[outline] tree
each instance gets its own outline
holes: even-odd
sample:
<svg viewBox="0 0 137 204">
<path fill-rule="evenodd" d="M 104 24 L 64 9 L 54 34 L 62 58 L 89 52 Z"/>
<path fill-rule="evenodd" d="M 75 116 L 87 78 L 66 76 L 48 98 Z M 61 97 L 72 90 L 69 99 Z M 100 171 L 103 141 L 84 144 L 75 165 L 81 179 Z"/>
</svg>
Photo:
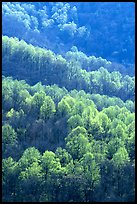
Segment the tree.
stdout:
<svg viewBox="0 0 137 204">
<path fill-rule="evenodd" d="M 40 163 L 41 160 L 41 156 L 39 151 L 34 147 L 30 147 L 28 148 L 24 151 L 24 152 L 22 156 L 19 160 L 18 162 L 19 166 L 20 167 L 23 172 L 26 168 L 31 167 L 32 164 L 35 163 Z"/>
<path fill-rule="evenodd" d="M 39 118 L 40 114 L 40 109 L 44 102 L 45 100 L 46 102 L 46 94 L 43 92 L 37 93 L 39 92 L 35 93 L 31 100 L 31 114 L 37 118 Z"/>
<path fill-rule="evenodd" d="M 115 137 L 115 138 L 110 139 L 110 141 L 108 143 L 108 154 L 107 154 L 109 159 L 112 159 L 114 154 L 117 152 L 120 147 L 124 147 L 124 140 L 123 142 L 122 138 Z"/>
<path fill-rule="evenodd" d="M 95 160 L 98 165 L 102 166 L 102 165 L 106 160 L 108 153 L 108 145 L 105 141 L 97 140 L 92 139 L 91 143 L 90 144 L 90 151 L 94 156 Z"/>
<path fill-rule="evenodd" d="M 68 122 L 68 128 L 71 130 L 77 127 L 78 126 L 83 126 L 83 122 L 82 119 L 79 114 L 72 116 L 68 119 L 67 124 Z"/>
<path fill-rule="evenodd" d="M 6 155 L 12 152 L 9 151 L 12 151 L 15 146 L 16 146 L 17 142 L 17 134 L 13 128 L 8 124 L 6 124 L 2 126 L 2 150 L 5 156 Z"/>
<path fill-rule="evenodd" d="M 56 109 L 55 111 L 55 105 L 53 101 L 50 96 L 46 96 L 44 101 L 41 107 L 40 108 L 40 118 L 42 118 L 44 120 L 48 119 L 51 115 L 55 113 Z"/>
<path fill-rule="evenodd" d="M 117 151 L 113 156 L 112 161 L 114 162 L 114 166 L 115 164 L 118 168 L 122 166 L 127 164 L 130 160 L 128 153 L 125 147 L 120 147 Z"/>
<path fill-rule="evenodd" d="M 127 138 L 125 144 L 127 150 L 131 160 L 135 159 L 135 133 L 130 134 L 130 137 Z"/>
<path fill-rule="evenodd" d="M 3 195 L 3 201 L 6 202 L 12 202 L 10 201 L 14 202 L 16 199 L 17 182 L 17 179 L 19 171 L 18 167 L 18 163 L 11 158 L 13 157 L 9 157 L 7 158 L 2 160 L 2 179 L 3 193 L 2 191 Z"/>
<path fill-rule="evenodd" d="M 93 195 L 95 187 L 99 184 L 100 180 L 100 170 L 98 166 L 95 161 L 95 159 L 93 155 L 94 154 L 88 153 L 87 153 L 81 158 L 80 162 L 83 167 L 84 171 L 83 170 L 84 175 L 83 175 L 86 180 L 86 186 L 84 186 L 85 190 L 86 201 L 93 201 Z"/>
<path fill-rule="evenodd" d="M 125 201 L 125 193 L 126 191 L 127 201 L 129 196 L 132 201 L 133 197 L 130 195 L 133 195 L 133 188 L 134 190 L 133 184 L 131 188 L 130 190 L 129 187 L 130 186 L 131 186 L 129 178 L 128 183 L 123 190 L 123 184 L 124 186 L 127 181 L 127 177 L 128 179 L 129 175 L 134 177 L 134 173 L 132 171 L 132 173 L 130 172 L 134 169 L 131 170 L 132 167 L 130 163 L 130 159 L 127 151 L 125 147 L 120 147 L 117 151 L 113 156 L 112 160 L 113 166 L 113 179 L 114 187 L 113 191 L 115 196 L 115 200 Z M 133 180 L 132 184 L 135 182 Z M 128 189 L 128 193 L 127 191 Z"/>
<path fill-rule="evenodd" d="M 68 163 L 71 163 L 72 159 L 71 155 L 65 150 L 67 149 L 63 149 L 60 147 L 59 146 L 56 150 L 55 154 L 58 159 L 59 157 L 60 162 L 62 167 L 65 167 L 70 164 Z"/>
<path fill-rule="evenodd" d="M 42 168 L 37 161 L 35 162 L 34 162 L 30 165 L 26 166 L 26 169 L 22 170 L 19 175 L 19 190 L 18 192 L 19 196 L 19 200 L 23 202 L 30 201 L 34 202 L 39 200 L 39 199 L 41 192 L 41 185 L 43 178 Z"/>
<path fill-rule="evenodd" d="M 3 79 L 2 84 L 2 106 L 5 111 L 9 111 L 13 106 L 13 92 L 12 88 L 13 86 L 12 79 L 10 78 L 5 78 L 7 79 Z M 10 86 L 7 86 L 7 84 L 10 84 Z"/>
<path fill-rule="evenodd" d="M 55 157 L 55 153 L 54 153 L 51 151 L 45 151 L 42 157 L 42 165 L 41 163 L 44 173 L 45 171 L 45 177 L 50 170 L 52 171 L 52 169 L 60 169 L 61 167 L 59 159 Z"/>
<path fill-rule="evenodd" d="M 21 157 L 18 162 L 19 171 L 18 182 L 18 188 L 17 190 L 18 200 L 22 202 L 30 201 L 36 201 L 39 199 L 39 195 L 41 190 L 40 186 L 42 181 L 43 175 L 42 171 L 42 167 L 40 166 L 41 158 L 40 152 L 35 148 L 33 147 L 29 147 L 31 148 L 26 149 Z"/>
<path fill-rule="evenodd" d="M 23 110 L 21 109 L 18 111 L 16 111 L 12 108 L 6 115 L 7 118 L 10 125 L 15 128 L 15 131 L 18 127 L 23 126 L 21 127 L 25 126 L 25 116 L 27 115 L 25 115 Z M 15 122 L 16 120 L 16 124 Z"/>
<path fill-rule="evenodd" d="M 93 135 L 93 137 L 97 140 L 103 140 L 104 136 L 105 138 L 105 133 L 104 128 L 103 128 L 101 123 L 98 119 L 98 117 L 97 117 L 93 119 L 91 119 L 90 118 L 89 123 L 88 132 L 89 134 Z"/>
<path fill-rule="evenodd" d="M 90 147 L 89 143 L 88 138 L 87 138 L 82 134 L 80 133 L 79 135 L 75 136 L 68 141 L 67 139 L 66 147 L 69 153 L 72 155 L 73 159 L 80 159 L 85 153 L 89 151 L 89 147 Z"/>
<path fill-rule="evenodd" d="M 105 108 L 101 111 L 104 113 L 109 117 L 107 118 L 110 118 L 112 120 L 118 116 L 120 109 L 117 105 L 115 106 L 111 106 L 107 108 Z"/>
<path fill-rule="evenodd" d="M 63 98 L 58 104 L 58 110 L 61 115 L 62 113 L 62 116 L 67 115 L 69 115 L 71 111 L 72 110 L 75 103 L 75 99 L 70 96 L 67 96 L 63 97 Z"/>
<path fill-rule="evenodd" d="M 65 168 L 61 167 L 60 159 L 57 157 L 56 157 L 55 153 L 54 153 L 50 151 L 46 151 L 43 153 L 42 160 L 42 164 L 41 162 L 42 168 L 42 170 L 44 174 L 44 178 L 43 185 L 44 191 L 43 191 L 41 200 L 46 201 L 58 201 L 59 194 L 61 183 L 62 175 L 64 175 L 66 171 L 65 172 Z"/>
</svg>

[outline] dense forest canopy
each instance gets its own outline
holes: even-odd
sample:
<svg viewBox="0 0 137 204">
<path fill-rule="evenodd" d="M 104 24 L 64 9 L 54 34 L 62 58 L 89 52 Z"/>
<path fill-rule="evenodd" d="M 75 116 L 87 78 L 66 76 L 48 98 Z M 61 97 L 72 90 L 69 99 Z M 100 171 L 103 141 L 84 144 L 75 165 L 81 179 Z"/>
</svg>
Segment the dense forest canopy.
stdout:
<svg viewBox="0 0 137 204">
<path fill-rule="evenodd" d="M 118 63 L 127 64 L 134 64 L 134 52 L 135 12 L 134 3 L 128 2 L 127 3 L 121 2 L 68 2 L 7 2 L 3 2 L 2 11 L 2 31 L 3 35 L 7 35 L 13 37 L 17 37 L 35 45 L 36 45 L 50 49 L 57 53 L 63 54 L 71 49 L 72 46 L 76 46 L 81 51 L 89 55 L 93 55 L 97 57 L 101 57 Z"/>
<path fill-rule="evenodd" d="M 91 64 L 91 70 L 94 65 L 94 71 L 87 71 L 81 67 L 86 65 L 85 60 L 81 58 L 81 61 L 75 57 L 75 52 L 70 54 L 66 54 L 69 58 L 68 60 L 59 55 L 54 54 L 52 51 L 33 46 L 28 44 L 22 40 L 20 41 L 16 38 L 10 38 L 4 35 L 2 43 L 3 73 L 6 77 L 10 75 L 20 79 L 25 79 L 32 85 L 40 81 L 44 84 L 48 85 L 57 84 L 62 87 L 63 86 L 70 90 L 75 89 L 79 90 L 83 90 L 90 93 L 95 93 L 118 97 L 125 101 L 129 99 L 134 101 L 134 89 L 135 77 L 131 77 L 127 75 L 122 76 L 119 71 L 108 72 L 107 67 L 110 63 L 106 61 L 104 63 L 104 67 L 102 61 L 95 58 Z M 98 66 L 96 66 L 96 61 L 98 62 Z M 80 57 L 79 53 L 76 54 Z"/>
<path fill-rule="evenodd" d="M 135 84 L 134 61 L 134 3 L 125 2 L 8 2 L 2 2 L 2 9 L 2 123 L 2 198 L 4 202 L 120 202 L 135 202 Z"/>
</svg>

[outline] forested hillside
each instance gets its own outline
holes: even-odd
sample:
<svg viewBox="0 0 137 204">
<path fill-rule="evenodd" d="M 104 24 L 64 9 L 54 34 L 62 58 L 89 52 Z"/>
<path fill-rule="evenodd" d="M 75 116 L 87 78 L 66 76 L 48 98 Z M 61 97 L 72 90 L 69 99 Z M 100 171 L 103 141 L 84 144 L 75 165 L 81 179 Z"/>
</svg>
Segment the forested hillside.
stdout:
<svg viewBox="0 0 137 204">
<path fill-rule="evenodd" d="M 75 45 L 80 50 L 89 55 L 95 55 L 96 57 L 100 57 L 119 63 L 126 64 L 134 64 L 134 44 L 135 36 L 134 38 L 135 26 L 135 8 L 134 3 L 129 2 L 125 3 L 121 2 L 76 2 L 28 2 L 3 2 L 2 25 L 3 35 L 7 35 L 11 37 L 17 37 L 24 40 L 29 43 L 50 49 L 57 53 L 63 54 L 71 49 L 71 47 Z"/>
<path fill-rule="evenodd" d="M 134 11 L 134 3 L 73 2 L 68 3 L 60 2 L 26 2 L 3 2 L 3 14 L 2 59 L 2 196 L 3 202 L 119 202 L 135 202 L 135 87 L 134 64 Z M 128 9 L 125 13 L 121 13 L 124 9 Z M 119 35 L 119 28 L 123 34 Z"/>
<path fill-rule="evenodd" d="M 20 41 L 16 38 L 9 38 L 4 35 L 2 43 L 3 73 L 6 76 L 13 76 L 19 79 L 24 79 L 32 85 L 40 81 L 44 84 L 48 85 L 57 84 L 62 87 L 64 86 L 69 90 L 75 89 L 79 90 L 83 90 L 88 93 L 95 93 L 118 97 L 125 101 L 129 99 L 134 101 L 134 81 L 135 77 L 131 77 L 127 75 L 123 76 L 121 74 L 119 71 L 113 71 L 111 67 L 112 72 L 107 71 L 107 67 L 110 63 L 106 61 L 103 63 L 98 60 L 99 65 L 97 66 L 93 64 L 96 63 L 96 59 L 92 59 L 91 70 L 94 65 L 94 71 L 87 71 L 81 68 L 87 65 L 84 63 L 84 59 L 80 61 L 80 60 L 74 57 L 76 52 L 70 55 L 68 53 L 65 55 L 70 56 L 68 60 L 59 55 L 54 54 L 52 51 L 33 46 L 28 44 L 22 40 Z"/>
</svg>

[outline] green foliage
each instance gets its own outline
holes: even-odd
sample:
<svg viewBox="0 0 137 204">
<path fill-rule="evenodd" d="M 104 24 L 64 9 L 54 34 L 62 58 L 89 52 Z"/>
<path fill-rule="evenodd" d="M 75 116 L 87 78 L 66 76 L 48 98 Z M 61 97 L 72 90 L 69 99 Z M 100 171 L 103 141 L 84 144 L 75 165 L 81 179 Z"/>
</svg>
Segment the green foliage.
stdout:
<svg viewBox="0 0 137 204">
<path fill-rule="evenodd" d="M 113 159 L 112 159 L 114 163 L 114 165 L 118 166 L 119 168 L 124 165 L 126 165 L 126 163 L 128 163 L 130 161 L 128 153 L 125 147 L 120 147 L 117 151 L 113 156 Z"/>
<path fill-rule="evenodd" d="M 2 126 L 2 151 L 4 155 L 2 156 L 7 155 L 9 155 L 11 150 L 16 147 L 17 143 L 17 134 L 13 128 L 8 124 L 6 124 Z"/>
<path fill-rule="evenodd" d="M 121 98 L 123 101 L 130 100 L 134 101 L 134 85 L 135 81 L 134 78 L 127 75 L 123 76 L 118 72 L 109 72 L 106 68 L 102 67 L 95 71 L 88 72 L 82 69 L 76 58 L 75 60 L 68 61 L 60 55 L 56 55 L 52 52 L 38 47 L 35 47 L 26 43 L 23 40 L 19 41 L 15 38 L 8 38 L 5 36 L 3 36 L 3 73 L 6 75 L 11 75 L 16 78 L 17 76 L 20 79 L 26 79 L 26 76 L 28 82 L 33 85 L 38 82 L 41 81 L 43 84 L 48 85 L 58 84 L 59 86 L 64 87 L 64 86 L 69 90 L 75 89 L 79 90 L 83 90 L 86 92 L 96 94 L 104 94 L 110 96 L 115 96 Z M 9 71 L 7 67 L 15 67 Z M 18 90 L 18 86 L 14 88 Z M 4 57 L 8 55 L 8 58 Z"/>
<path fill-rule="evenodd" d="M 75 102 L 75 99 L 69 96 L 65 96 L 58 104 L 58 109 L 59 113 L 63 116 L 65 115 L 69 115 L 70 114 Z"/>
<path fill-rule="evenodd" d="M 79 116 L 81 115 L 76 114 L 78 115 L 71 116 L 68 120 L 68 128 L 70 128 L 70 130 L 71 130 L 77 127 L 78 126 L 83 126 L 83 122 L 81 117 Z"/>
<path fill-rule="evenodd" d="M 89 151 L 89 144 L 88 140 L 84 135 L 80 133 L 81 134 L 79 134 L 75 136 L 74 135 L 72 139 L 68 141 L 68 138 L 67 140 L 66 147 L 69 153 L 72 155 L 73 159 L 80 159 L 85 153 Z"/>
<path fill-rule="evenodd" d="M 7 158 L 2 160 L 2 185 L 3 189 L 2 187 L 3 201 L 6 202 L 4 201 L 9 201 L 10 203 L 10 201 L 14 202 L 15 198 L 15 196 L 17 189 L 17 178 L 19 169 L 18 168 L 18 163 L 11 158 L 13 157 L 9 157 Z"/>
<path fill-rule="evenodd" d="M 9 125 L 7 124 L 8 125 L 4 125 L 2 128 L 3 143 L 6 145 L 7 144 L 8 145 L 9 144 L 14 145 L 15 142 L 17 137 L 16 133 L 13 128 Z"/>
<path fill-rule="evenodd" d="M 93 154 L 90 153 L 86 153 L 80 161 L 84 169 L 85 177 L 89 180 L 87 181 L 92 182 L 92 187 L 98 184 L 100 177 L 99 171 L 100 172 L 99 168 L 96 164 Z"/>
<path fill-rule="evenodd" d="M 56 170 L 60 170 L 61 166 L 60 162 L 58 158 L 56 158 L 54 153 L 50 151 L 45 151 L 42 157 L 42 167 L 45 174 L 46 174 L 51 171 L 55 169 Z"/>
<path fill-rule="evenodd" d="M 44 103 L 43 104 L 40 109 L 40 118 L 44 119 L 42 120 L 48 119 L 54 112 L 55 114 L 56 109 L 55 111 L 55 105 L 52 99 L 50 98 L 52 97 L 47 96 L 45 99 Z"/>
<path fill-rule="evenodd" d="M 4 21 L 11 19 L 14 23 L 14 30 L 19 32 L 15 23 L 20 24 L 22 34 L 19 38 L 25 33 L 27 40 L 26 28 L 31 40 L 26 41 L 36 45 L 33 31 L 35 28 L 35 37 L 39 38 L 42 31 L 41 47 L 36 47 L 16 38 L 4 36 L 2 38 L 2 71 L 5 76 L 2 77 L 2 150 L 3 158 L 2 162 L 3 202 L 101 202 L 109 201 L 130 202 L 134 201 L 135 189 L 134 183 L 135 175 L 135 125 L 134 88 L 135 78 L 128 75 L 124 67 L 106 60 L 100 57 L 88 56 L 76 48 L 78 41 L 75 45 L 75 37 L 84 39 L 80 42 L 84 44 L 90 35 L 85 26 L 79 27 L 76 22 L 80 18 L 84 21 L 87 17 L 77 16 L 77 8 L 84 10 L 85 8 L 76 7 L 74 1 L 72 9 L 69 3 L 55 2 L 47 2 L 42 5 L 38 2 L 34 7 L 31 2 L 28 4 L 18 2 L 13 5 L 12 2 L 3 3 Z M 43 48 L 46 44 L 44 35 L 51 41 L 59 41 L 56 43 L 57 51 L 60 46 L 60 38 L 64 43 L 66 39 L 71 46 L 71 40 L 74 39 L 72 49 L 65 54 L 60 55 Z M 89 46 L 94 48 L 94 44 L 91 37 L 89 41 Z M 108 3 L 103 4 L 98 13 L 102 14 L 102 10 Z M 51 35 L 50 30 L 51 26 L 54 27 Z M 51 9 L 51 14 L 48 9 L 47 3 Z M 94 20 L 90 25 L 91 29 L 94 24 Z M 56 39 L 54 29 L 57 31 Z M 96 18 L 100 15 L 95 13 Z M 48 18 L 49 14 L 53 18 Z M 6 29 L 11 29 L 11 25 Z M 62 48 L 66 45 L 62 43 Z M 91 17 L 94 13 L 90 12 Z M 96 24 L 98 31 L 98 26 L 102 26 Z M 97 36 L 101 34 L 96 32 Z"/>
<path fill-rule="evenodd" d="M 80 2 L 78 3 L 64 2 L 55 2 L 55 4 L 48 2 L 43 3 L 39 2 L 36 4 L 32 2 L 27 3 L 23 2 L 18 2 L 14 3 L 10 2 L 2 2 L 2 15 L 3 33 L 4 35 L 13 36 L 23 39 L 32 44 L 54 50 L 54 52 L 62 53 L 64 54 L 67 50 L 69 58 L 73 53 L 77 54 L 72 58 L 77 58 L 88 70 L 97 68 L 106 65 L 111 70 L 119 70 L 124 74 L 134 74 L 134 66 L 130 64 L 134 62 L 134 17 L 135 15 L 133 2 L 128 2 L 124 5 L 120 2 L 105 3 L 100 2 L 99 4 L 95 2 L 90 3 L 86 2 L 84 4 Z M 106 60 L 100 57 L 96 58 L 96 56 L 101 56 L 107 59 L 111 59 L 114 63 L 111 64 Z M 86 57 L 85 58 L 84 53 L 88 55 L 94 54 L 94 56 Z M 119 63 L 123 64 L 127 67 L 117 64 Z M 85 52 L 78 52 L 79 49 Z M 100 40 L 100 46 L 97 45 Z M 72 52 L 69 51 L 72 46 Z M 13 30 L 12 24 L 14 28 Z M 78 49 L 76 49 L 77 45 Z"/>
<path fill-rule="evenodd" d="M 28 167 L 34 164 L 35 163 L 39 163 L 40 161 L 41 156 L 39 151 L 35 148 L 33 147 L 29 147 L 31 148 L 26 149 L 23 154 L 18 163 L 19 163 L 19 167 L 23 170 L 24 170 Z"/>
<path fill-rule="evenodd" d="M 63 148 L 59 147 L 57 148 L 55 153 L 57 158 L 59 158 L 60 162 L 62 167 L 64 167 L 70 163 L 71 163 L 72 158 L 70 154 L 65 150 L 67 149 L 61 149 Z"/>
<path fill-rule="evenodd" d="M 98 104 L 96 107 L 96 101 L 101 99 L 106 100 L 103 96 L 97 94 L 95 99 L 95 95 L 87 94 L 83 91 L 74 90 L 69 92 L 56 86 L 45 86 L 38 84 L 31 86 L 25 83 L 5 77 L 3 80 L 3 125 L 2 129 L 3 137 L 3 155 L 4 159 L 3 178 L 3 201 L 20 201 L 24 202 L 29 201 L 76 201 L 87 201 L 98 200 L 98 195 L 101 201 L 114 199 L 111 194 L 115 195 L 115 198 L 119 200 L 133 200 L 134 194 L 134 187 L 127 181 L 125 181 L 124 172 L 129 179 L 129 175 L 125 170 L 132 167 L 135 156 L 134 150 L 135 148 L 135 114 L 126 108 L 126 103 L 120 104 L 116 102 L 111 107 L 112 98 L 108 97 L 106 105 Z M 117 181 L 117 176 L 124 185 L 126 184 L 131 186 L 131 191 L 127 191 L 125 187 L 120 187 L 120 181 Z M 134 173 L 131 168 L 129 172 L 134 178 Z M 6 103 L 10 94 L 10 99 L 12 103 Z M 110 189 L 114 181 L 115 179 L 115 187 Z M 109 172 L 110 168 L 113 172 L 113 177 Z M 118 192 L 122 192 L 120 198 Z M 16 104 L 12 102 L 16 99 Z M 9 156 L 14 157 L 9 160 Z M 120 175 L 119 168 L 122 170 Z M 14 159 L 19 162 L 14 162 Z"/>
</svg>

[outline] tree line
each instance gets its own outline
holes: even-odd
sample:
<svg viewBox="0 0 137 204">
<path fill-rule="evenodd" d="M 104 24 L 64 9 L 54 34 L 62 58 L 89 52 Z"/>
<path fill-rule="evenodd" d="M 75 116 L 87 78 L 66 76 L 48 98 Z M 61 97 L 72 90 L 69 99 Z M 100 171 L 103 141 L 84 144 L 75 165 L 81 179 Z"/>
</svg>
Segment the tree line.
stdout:
<svg viewBox="0 0 137 204">
<path fill-rule="evenodd" d="M 57 53 L 63 54 L 71 49 L 74 44 L 78 49 L 89 55 L 94 55 L 98 57 L 102 56 L 104 58 L 121 64 L 130 65 L 133 71 L 132 65 L 135 57 L 134 53 L 135 31 L 135 6 L 133 2 L 89 2 L 91 3 L 85 2 L 31 2 L 27 3 L 23 2 L 2 2 L 2 27 L 3 25 L 2 33 L 11 37 L 17 37 L 24 40 L 29 43 L 31 43 L 36 46 L 41 46 L 51 50 Z"/>
<path fill-rule="evenodd" d="M 23 40 L 20 41 L 16 38 L 10 38 L 6 36 L 3 36 L 2 45 L 2 64 L 3 68 L 2 71 L 3 75 L 8 76 L 12 76 L 18 79 L 22 79 L 27 80 L 27 82 L 33 85 L 40 81 L 45 85 L 51 85 L 56 84 L 69 90 L 77 89 L 78 90 L 83 90 L 88 93 L 105 95 L 118 97 L 124 101 L 129 100 L 134 101 L 134 91 L 135 77 L 131 77 L 128 75 L 124 76 L 118 71 L 109 72 L 106 68 L 102 67 L 96 70 L 92 71 L 86 71 L 86 68 L 82 69 L 78 61 L 74 59 L 72 54 L 72 60 L 68 60 L 64 58 L 60 55 L 57 55 L 49 50 L 47 50 L 29 45 Z"/>
</svg>

